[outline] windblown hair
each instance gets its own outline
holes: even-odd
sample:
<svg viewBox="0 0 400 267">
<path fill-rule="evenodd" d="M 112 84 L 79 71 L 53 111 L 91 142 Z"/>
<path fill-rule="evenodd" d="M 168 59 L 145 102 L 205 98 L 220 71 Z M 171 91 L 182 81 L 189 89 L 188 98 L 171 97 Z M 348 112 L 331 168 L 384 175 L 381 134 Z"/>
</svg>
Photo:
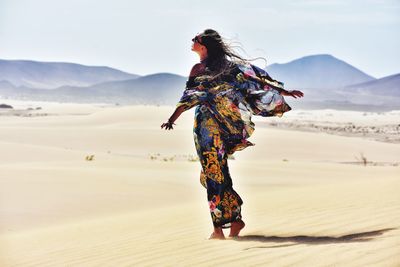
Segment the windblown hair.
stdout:
<svg viewBox="0 0 400 267">
<path fill-rule="evenodd" d="M 207 29 L 198 35 L 201 39 L 201 43 L 207 48 L 207 53 L 206 66 L 210 71 L 214 79 L 222 75 L 226 74 L 235 67 L 235 63 L 244 64 L 249 63 L 249 61 L 255 60 L 260 58 L 266 60 L 265 58 L 260 57 L 252 59 L 246 59 L 241 56 L 234 50 L 232 45 L 228 44 L 225 38 L 222 38 L 218 32 L 212 29 Z"/>
</svg>

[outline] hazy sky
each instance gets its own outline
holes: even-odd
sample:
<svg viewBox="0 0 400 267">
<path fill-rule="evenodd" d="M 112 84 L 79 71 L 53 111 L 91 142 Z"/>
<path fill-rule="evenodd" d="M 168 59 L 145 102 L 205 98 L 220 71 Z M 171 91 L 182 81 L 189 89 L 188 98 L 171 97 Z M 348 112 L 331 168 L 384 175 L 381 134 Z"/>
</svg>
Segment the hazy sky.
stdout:
<svg viewBox="0 0 400 267">
<path fill-rule="evenodd" d="M 133 73 L 143 75 L 158 72 L 170 72 L 187 76 L 192 65 L 198 61 L 198 56 L 190 50 L 192 37 L 206 28 L 216 29 L 223 36 L 240 42 L 249 57 L 263 56 L 267 58 L 268 64 L 283 63 L 308 55 L 317 54 L 330 54 L 349 63 L 370 75 L 378 78 L 400 72 L 400 0 L 309 0 L 282 0 L 278 1 L 246 0 L 204 0 L 200 1 L 180 0 L 149 0 L 143 1 L 125 0 L 0 0 L 0 59 L 28 59 L 42 61 L 56 61 L 73 62 L 88 65 L 105 65 Z M 254 64 L 265 67 L 264 61 L 259 61 Z"/>
</svg>

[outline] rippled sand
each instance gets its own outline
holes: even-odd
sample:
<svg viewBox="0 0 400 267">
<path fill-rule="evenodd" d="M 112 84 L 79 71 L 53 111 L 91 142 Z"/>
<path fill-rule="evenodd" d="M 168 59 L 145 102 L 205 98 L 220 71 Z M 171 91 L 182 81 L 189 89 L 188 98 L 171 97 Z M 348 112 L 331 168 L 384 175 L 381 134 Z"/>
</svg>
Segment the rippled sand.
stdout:
<svg viewBox="0 0 400 267">
<path fill-rule="evenodd" d="M 172 131 L 161 130 L 160 126 L 172 113 L 174 107 L 131 106 L 14 102 L 5 100 L 21 111 L 29 107 L 41 109 L 24 112 L 25 116 L 3 113 L 0 117 L 0 260 L 0 266 L 212 266 L 224 264 L 234 266 L 400 266 L 400 144 L 373 140 L 367 136 L 343 136 L 333 133 L 280 128 L 268 123 L 293 123 L 297 120 L 308 120 L 315 124 L 325 122 L 341 124 L 351 122 L 355 125 L 395 124 L 400 115 L 366 114 L 350 112 L 323 111 L 333 115 L 322 116 L 322 111 L 292 111 L 279 118 L 256 118 L 256 130 L 250 140 L 257 145 L 236 153 L 229 163 L 235 189 L 243 198 L 243 216 L 246 226 L 237 240 L 208 240 L 212 227 L 204 189 L 199 183 L 200 164 L 196 159 L 192 133 L 193 109 L 183 114 Z"/>
</svg>

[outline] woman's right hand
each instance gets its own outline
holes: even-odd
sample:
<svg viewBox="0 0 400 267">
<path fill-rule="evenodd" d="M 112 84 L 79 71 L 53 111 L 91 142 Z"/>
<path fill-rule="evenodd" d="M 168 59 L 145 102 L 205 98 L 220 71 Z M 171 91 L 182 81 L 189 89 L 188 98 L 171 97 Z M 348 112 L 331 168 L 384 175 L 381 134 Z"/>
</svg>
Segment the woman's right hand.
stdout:
<svg viewBox="0 0 400 267">
<path fill-rule="evenodd" d="M 169 130 L 173 129 L 173 125 L 176 124 L 170 121 L 167 122 L 162 124 L 161 127 L 162 128 L 166 128 L 164 129 Z"/>
</svg>

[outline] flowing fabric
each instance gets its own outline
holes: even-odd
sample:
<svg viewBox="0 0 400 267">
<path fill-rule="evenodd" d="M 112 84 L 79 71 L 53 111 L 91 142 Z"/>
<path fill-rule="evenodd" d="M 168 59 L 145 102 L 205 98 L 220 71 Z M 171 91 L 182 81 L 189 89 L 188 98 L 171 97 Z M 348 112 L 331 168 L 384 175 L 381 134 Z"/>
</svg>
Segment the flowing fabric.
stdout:
<svg viewBox="0 0 400 267">
<path fill-rule="evenodd" d="M 207 197 L 213 224 L 224 228 L 230 227 L 232 222 L 241 218 L 241 206 L 244 202 L 239 195 L 233 188 L 228 166 L 228 157 L 235 152 L 255 144 L 247 140 L 255 130 L 255 125 L 251 120 L 252 115 L 267 117 L 272 116 L 280 116 L 292 109 L 278 92 L 284 87 L 283 83 L 272 79 L 267 72 L 251 64 L 236 64 L 230 73 L 219 79 L 213 79 L 207 73 L 194 77 L 189 77 L 184 92 L 176 107 L 183 106 L 185 111 L 196 106 L 193 131 L 196 150 L 201 164 L 200 182 L 207 190 Z"/>
</svg>

